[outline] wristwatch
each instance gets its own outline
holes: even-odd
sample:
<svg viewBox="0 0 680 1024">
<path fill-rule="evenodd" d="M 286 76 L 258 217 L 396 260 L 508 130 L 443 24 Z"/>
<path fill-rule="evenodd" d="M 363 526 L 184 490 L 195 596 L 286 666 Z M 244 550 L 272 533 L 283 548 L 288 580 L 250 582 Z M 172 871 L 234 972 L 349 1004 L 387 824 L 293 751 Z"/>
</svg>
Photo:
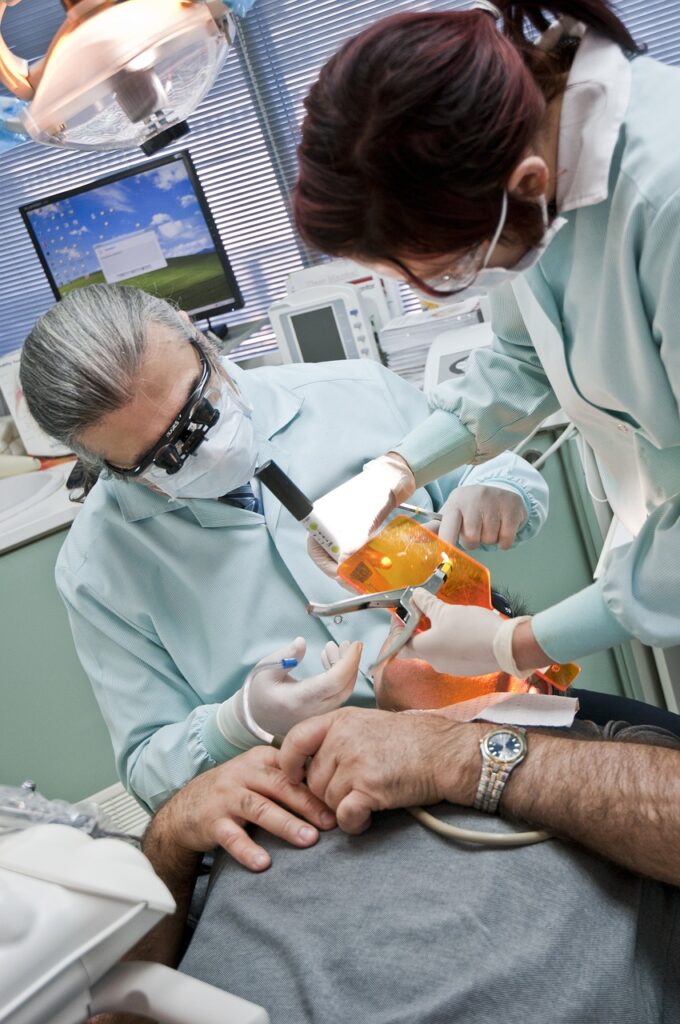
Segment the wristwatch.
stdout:
<svg viewBox="0 0 680 1024">
<path fill-rule="evenodd" d="M 482 760 L 482 770 L 474 804 L 474 808 L 490 813 L 496 813 L 507 780 L 513 769 L 525 759 L 528 749 L 526 731 L 520 727 L 504 726 L 488 733 L 479 741 Z"/>
</svg>

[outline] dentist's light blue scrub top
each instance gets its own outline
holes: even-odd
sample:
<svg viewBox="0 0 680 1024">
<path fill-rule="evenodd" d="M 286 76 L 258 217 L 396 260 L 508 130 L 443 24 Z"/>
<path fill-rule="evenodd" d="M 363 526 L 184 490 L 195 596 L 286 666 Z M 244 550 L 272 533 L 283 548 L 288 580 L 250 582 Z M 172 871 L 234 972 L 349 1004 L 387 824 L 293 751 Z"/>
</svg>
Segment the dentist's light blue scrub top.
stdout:
<svg viewBox="0 0 680 1024">
<path fill-rule="evenodd" d="M 680 71 L 642 56 L 629 61 L 617 47 L 588 30 L 577 52 L 563 102 L 558 154 L 557 211 L 567 220 L 536 266 L 515 281 L 491 292 L 494 345 L 472 355 L 464 379 L 441 385 L 430 397 L 433 414 L 396 447 L 412 468 L 419 485 L 463 463 L 478 463 L 513 445 L 561 405 L 595 451 L 613 508 L 636 539 L 612 553 L 602 576 L 594 585 L 533 617 L 535 639 L 554 661 L 565 662 L 635 637 L 651 645 L 666 646 L 680 643 L 680 160 Z"/>
<path fill-rule="evenodd" d="M 382 610 L 329 619 L 313 619 L 305 613 L 309 601 L 331 602 L 347 596 L 347 591 L 320 571 L 306 554 L 306 532 L 268 491 L 263 491 L 263 516 L 213 500 L 170 500 L 133 481 L 101 479 L 90 493 L 60 553 L 56 570 L 57 584 L 68 610 L 76 646 L 111 734 L 119 776 L 128 790 L 150 809 L 156 809 L 193 776 L 241 752 L 223 738 L 215 723 L 218 705 L 237 691 L 256 662 L 301 634 L 307 639 L 308 653 L 296 676 L 305 678 L 321 671 L 320 652 L 329 640 L 358 639 L 364 641 L 363 666 L 371 664 L 387 632 L 390 616 Z M 382 453 L 429 414 L 426 399 L 418 390 L 372 361 L 355 361 L 267 368 L 245 372 L 226 360 L 225 367 L 252 406 L 261 463 L 273 458 L 313 500 L 360 471 L 365 461 Z M 527 539 L 539 529 L 547 513 L 547 487 L 538 473 L 519 457 L 507 455 L 472 471 L 459 471 L 418 493 L 416 500 L 426 507 L 438 507 L 459 482 L 492 484 L 516 491 L 524 499 L 529 516 L 518 539 Z M 374 696 L 366 678 L 361 675 L 352 701 L 371 705 Z"/>
</svg>

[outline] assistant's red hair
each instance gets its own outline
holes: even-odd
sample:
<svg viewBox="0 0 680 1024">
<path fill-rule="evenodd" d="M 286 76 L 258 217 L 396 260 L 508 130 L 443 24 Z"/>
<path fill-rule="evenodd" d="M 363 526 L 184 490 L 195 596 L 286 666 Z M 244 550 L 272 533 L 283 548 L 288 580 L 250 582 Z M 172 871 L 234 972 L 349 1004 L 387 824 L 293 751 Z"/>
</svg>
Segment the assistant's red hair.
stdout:
<svg viewBox="0 0 680 1024">
<path fill-rule="evenodd" d="M 522 43 L 518 9 L 538 27 L 548 26 L 542 6 L 564 8 L 614 37 L 620 28 L 622 44 L 635 44 L 603 0 L 576 0 L 544 5 L 505 3 L 505 35 L 498 31 L 494 19 L 481 10 L 401 14 L 383 19 L 347 42 L 325 66 L 305 101 L 306 112 L 299 151 L 299 178 L 293 196 L 295 218 L 304 241 L 325 253 L 374 261 L 404 261 L 467 251 L 493 235 L 500 215 L 503 188 L 515 166 L 537 138 L 548 100 L 562 88 L 560 68 L 569 66 L 572 54 L 548 55 Z M 536 202 L 511 196 L 505 236 L 534 246 L 543 233 L 542 216 Z"/>
</svg>

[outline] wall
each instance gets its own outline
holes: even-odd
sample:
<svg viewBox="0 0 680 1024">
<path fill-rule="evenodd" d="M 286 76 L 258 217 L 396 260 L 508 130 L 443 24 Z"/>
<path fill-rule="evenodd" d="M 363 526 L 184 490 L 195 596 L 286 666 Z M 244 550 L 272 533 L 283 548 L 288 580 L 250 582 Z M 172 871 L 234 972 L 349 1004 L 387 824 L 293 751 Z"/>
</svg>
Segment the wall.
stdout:
<svg viewBox="0 0 680 1024">
<path fill-rule="evenodd" d="M 31 777 L 45 796 L 79 800 L 117 781 L 109 736 L 74 648 L 65 609 L 57 593 L 53 578 L 56 559 L 67 532 L 62 531 L 0 557 L 0 699 L 1 703 L 0 784 L 17 785 Z"/>
</svg>

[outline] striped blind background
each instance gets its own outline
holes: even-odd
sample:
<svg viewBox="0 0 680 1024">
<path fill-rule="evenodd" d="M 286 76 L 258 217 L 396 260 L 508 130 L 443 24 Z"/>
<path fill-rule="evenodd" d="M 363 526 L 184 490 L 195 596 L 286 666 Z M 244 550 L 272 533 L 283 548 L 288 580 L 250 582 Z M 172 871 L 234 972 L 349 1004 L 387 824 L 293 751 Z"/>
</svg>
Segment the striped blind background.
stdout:
<svg viewBox="0 0 680 1024">
<path fill-rule="evenodd" d="M 240 26 L 240 39 L 210 94 L 190 120 L 192 133 L 165 152 L 189 147 L 221 237 L 246 301 L 245 309 L 228 315 L 231 325 L 264 317 L 271 302 L 283 293 L 287 274 L 310 259 L 298 243 L 290 221 L 287 194 L 295 174 L 295 146 L 302 99 L 321 65 L 343 40 L 373 20 L 400 10 L 453 9 L 469 6 L 468 2 L 396 2 L 392 0 L 259 0 Z M 52 294 L 18 211 L 20 205 L 144 162 L 142 153 L 90 154 L 55 150 L 28 142 L 0 156 L 0 353 L 19 347 L 33 323 L 53 302 Z M 636 37 L 647 43 L 653 56 L 680 66 L 680 4 L 675 0 L 621 0 L 617 8 Z M 7 12 L 3 24 L 6 41 L 21 55 L 33 60 L 43 54 L 64 15 L 60 0 L 26 0 Z M 267 326 L 238 348 L 237 359 L 258 354 L 275 345 Z"/>
</svg>

